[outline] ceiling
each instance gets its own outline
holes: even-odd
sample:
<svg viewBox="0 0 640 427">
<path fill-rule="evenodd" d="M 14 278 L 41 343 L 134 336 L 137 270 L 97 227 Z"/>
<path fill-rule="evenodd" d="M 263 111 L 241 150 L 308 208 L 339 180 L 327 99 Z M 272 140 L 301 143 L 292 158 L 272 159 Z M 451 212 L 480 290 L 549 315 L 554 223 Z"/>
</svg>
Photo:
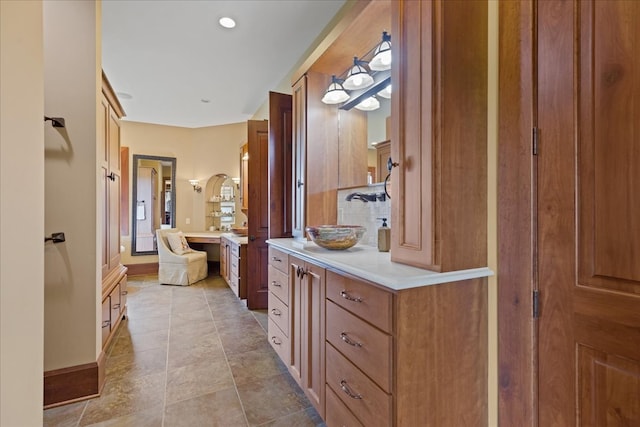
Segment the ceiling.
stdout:
<svg viewBox="0 0 640 427">
<path fill-rule="evenodd" d="M 344 4 L 346 0 L 184 0 L 180 1 L 160 0 L 102 0 L 102 66 L 126 113 L 125 120 L 193 128 L 241 122 L 250 119 L 267 98 L 268 92 L 276 90 L 278 85 L 289 73 L 316 38 Z M 223 16 L 232 17 L 238 23 L 234 29 L 220 27 L 217 20 Z"/>
</svg>

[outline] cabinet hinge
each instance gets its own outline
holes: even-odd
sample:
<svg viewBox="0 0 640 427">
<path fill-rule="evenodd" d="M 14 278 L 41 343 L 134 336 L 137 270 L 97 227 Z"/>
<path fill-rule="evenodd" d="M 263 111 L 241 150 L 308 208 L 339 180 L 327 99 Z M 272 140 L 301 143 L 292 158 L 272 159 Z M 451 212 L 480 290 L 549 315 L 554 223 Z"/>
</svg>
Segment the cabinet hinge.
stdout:
<svg viewBox="0 0 640 427">
<path fill-rule="evenodd" d="M 533 318 L 538 318 L 540 317 L 539 308 L 539 290 L 534 290 L 533 292 L 532 305 L 532 310 Z"/>
<path fill-rule="evenodd" d="M 538 155 L 538 150 L 539 134 L 539 130 L 537 127 L 533 127 L 532 130 L 532 154 L 534 155 Z"/>
</svg>

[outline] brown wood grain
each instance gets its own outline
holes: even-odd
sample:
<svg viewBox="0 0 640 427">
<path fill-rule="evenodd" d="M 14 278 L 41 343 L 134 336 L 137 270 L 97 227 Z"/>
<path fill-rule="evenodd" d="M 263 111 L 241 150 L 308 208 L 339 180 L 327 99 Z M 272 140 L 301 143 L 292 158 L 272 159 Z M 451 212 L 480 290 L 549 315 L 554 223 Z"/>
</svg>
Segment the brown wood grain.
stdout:
<svg viewBox="0 0 640 427">
<path fill-rule="evenodd" d="M 394 339 L 394 381 L 395 385 L 394 398 L 396 404 L 394 426 L 487 426 L 487 386 L 487 278 L 482 278 L 458 282 L 429 286 L 402 291 L 396 295 L 396 327 Z"/>
<path fill-rule="evenodd" d="M 534 288 L 534 254 L 533 217 L 535 160 L 531 153 L 531 134 L 534 124 L 533 56 L 533 1 L 499 2 L 499 60 L 498 170 L 497 237 L 498 243 L 498 417 L 500 425 L 513 426 L 536 426 L 537 413 L 536 408 L 534 336 L 535 323 L 532 314 L 532 292 Z"/>
<path fill-rule="evenodd" d="M 306 157 L 306 222 L 307 226 L 337 223 L 337 194 L 339 169 L 338 118 L 338 110 L 332 105 L 326 105 L 320 101 L 326 88 L 330 83 L 332 77 L 308 71 L 306 87 L 306 126 L 307 130 Z"/>
<path fill-rule="evenodd" d="M 392 159 L 400 164 L 392 173 L 392 214 L 393 218 L 391 260 L 437 271 L 448 271 L 485 266 L 487 262 L 486 242 L 487 164 L 487 3 L 483 1 L 466 2 L 462 1 L 425 2 L 393 1 L 395 44 L 393 73 L 394 95 L 392 99 Z M 465 45 L 464 53 L 458 48 Z"/>
<path fill-rule="evenodd" d="M 269 218 L 269 238 L 284 237 L 292 237 L 292 207 L 291 203 L 292 185 L 292 99 L 291 95 L 269 92 L 269 150 L 268 154 L 269 194 L 270 213 Z"/>
</svg>

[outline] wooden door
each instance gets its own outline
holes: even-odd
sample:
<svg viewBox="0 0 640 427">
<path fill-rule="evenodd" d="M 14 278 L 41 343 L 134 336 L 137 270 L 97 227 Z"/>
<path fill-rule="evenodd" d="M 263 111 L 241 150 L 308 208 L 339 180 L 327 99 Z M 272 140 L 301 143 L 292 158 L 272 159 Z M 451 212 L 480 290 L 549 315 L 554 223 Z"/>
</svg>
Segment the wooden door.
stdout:
<svg viewBox="0 0 640 427">
<path fill-rule="evenodd" d="M 249 179 L 248 192 L 248 246 L 247 250 L 248 266 L 247 289 L 247 305 L 249 309 L 263 309 L 268 307 L 268 247 L 265 240 L 268 238 L 269 222 L 268 139 L 268 121 L 249 120 L 248 125 L 248 148 L 249 160 L 248 175 Z"/>
<path fill-rule="evenodd" d="M 537 208 L 538 286 L 541 298 L 539 324 L 539 426 L 640 426 L 640 54 L 640 2 L 620 0 L 605 1 L 542 1 L 538 3 L 538 126 L 540 132 L 537 185 Z"/>
<path fill-rule="evenodd" d="M 292 95 L 269 92 L 269 101 L 270 122 L 269 131 L 269 201 L 270 205 L 269 228 L 269 238 L 284 237 L 292 237 L 292 208 L 291 204 L 292 196 Z"/>
</svg>

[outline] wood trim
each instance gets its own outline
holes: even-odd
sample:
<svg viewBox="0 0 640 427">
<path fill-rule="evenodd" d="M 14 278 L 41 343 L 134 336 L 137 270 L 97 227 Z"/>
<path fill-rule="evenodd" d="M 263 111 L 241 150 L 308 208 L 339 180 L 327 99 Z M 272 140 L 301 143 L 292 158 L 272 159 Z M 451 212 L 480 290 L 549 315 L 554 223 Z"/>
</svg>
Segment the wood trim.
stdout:
<svg viewBox="0 0 640 427">
<path fill-rule="evenodd" d="M 90 363 L 44 372 L 44 407 L 46 408 L 94 397 L 98 396 L 101 388 L 98 362 L 92 362 Z"/>
<path fill-rule="evenodd" d="M 498 278 L 498 419 L 501 426 L 537 426 L 536 391 L 535 331 L 537 325 L 532 316 L 532 292 L 534 288 L 535 219 L 534 215 L 535 189 L 534 181 L 535 161 L 531 153 L 531 132 L 535 123 L 533 59 L 535 55 L 534 34 L 534 2 L 525 1 L 521 2 L 499 2 L 499 74 L 498 187 L 497 200 Z"/>
<path fill-rule="evenodd" d="M 157 261 L 152 263 L 130 264 L 125 266 L 129 269 L 128 272 L 129 276 L 142 275 L 153 274 L 157 274 L 159 266 Z"/>
<path fill-rule="evenodd" d="M 105 96 L 106 97 L 119 118 L 125 117 L 126 114 L 116 95 L 114 90 L 111 85 L 104 71 L 102 71 L 102 91 Z"/>
</svg>

